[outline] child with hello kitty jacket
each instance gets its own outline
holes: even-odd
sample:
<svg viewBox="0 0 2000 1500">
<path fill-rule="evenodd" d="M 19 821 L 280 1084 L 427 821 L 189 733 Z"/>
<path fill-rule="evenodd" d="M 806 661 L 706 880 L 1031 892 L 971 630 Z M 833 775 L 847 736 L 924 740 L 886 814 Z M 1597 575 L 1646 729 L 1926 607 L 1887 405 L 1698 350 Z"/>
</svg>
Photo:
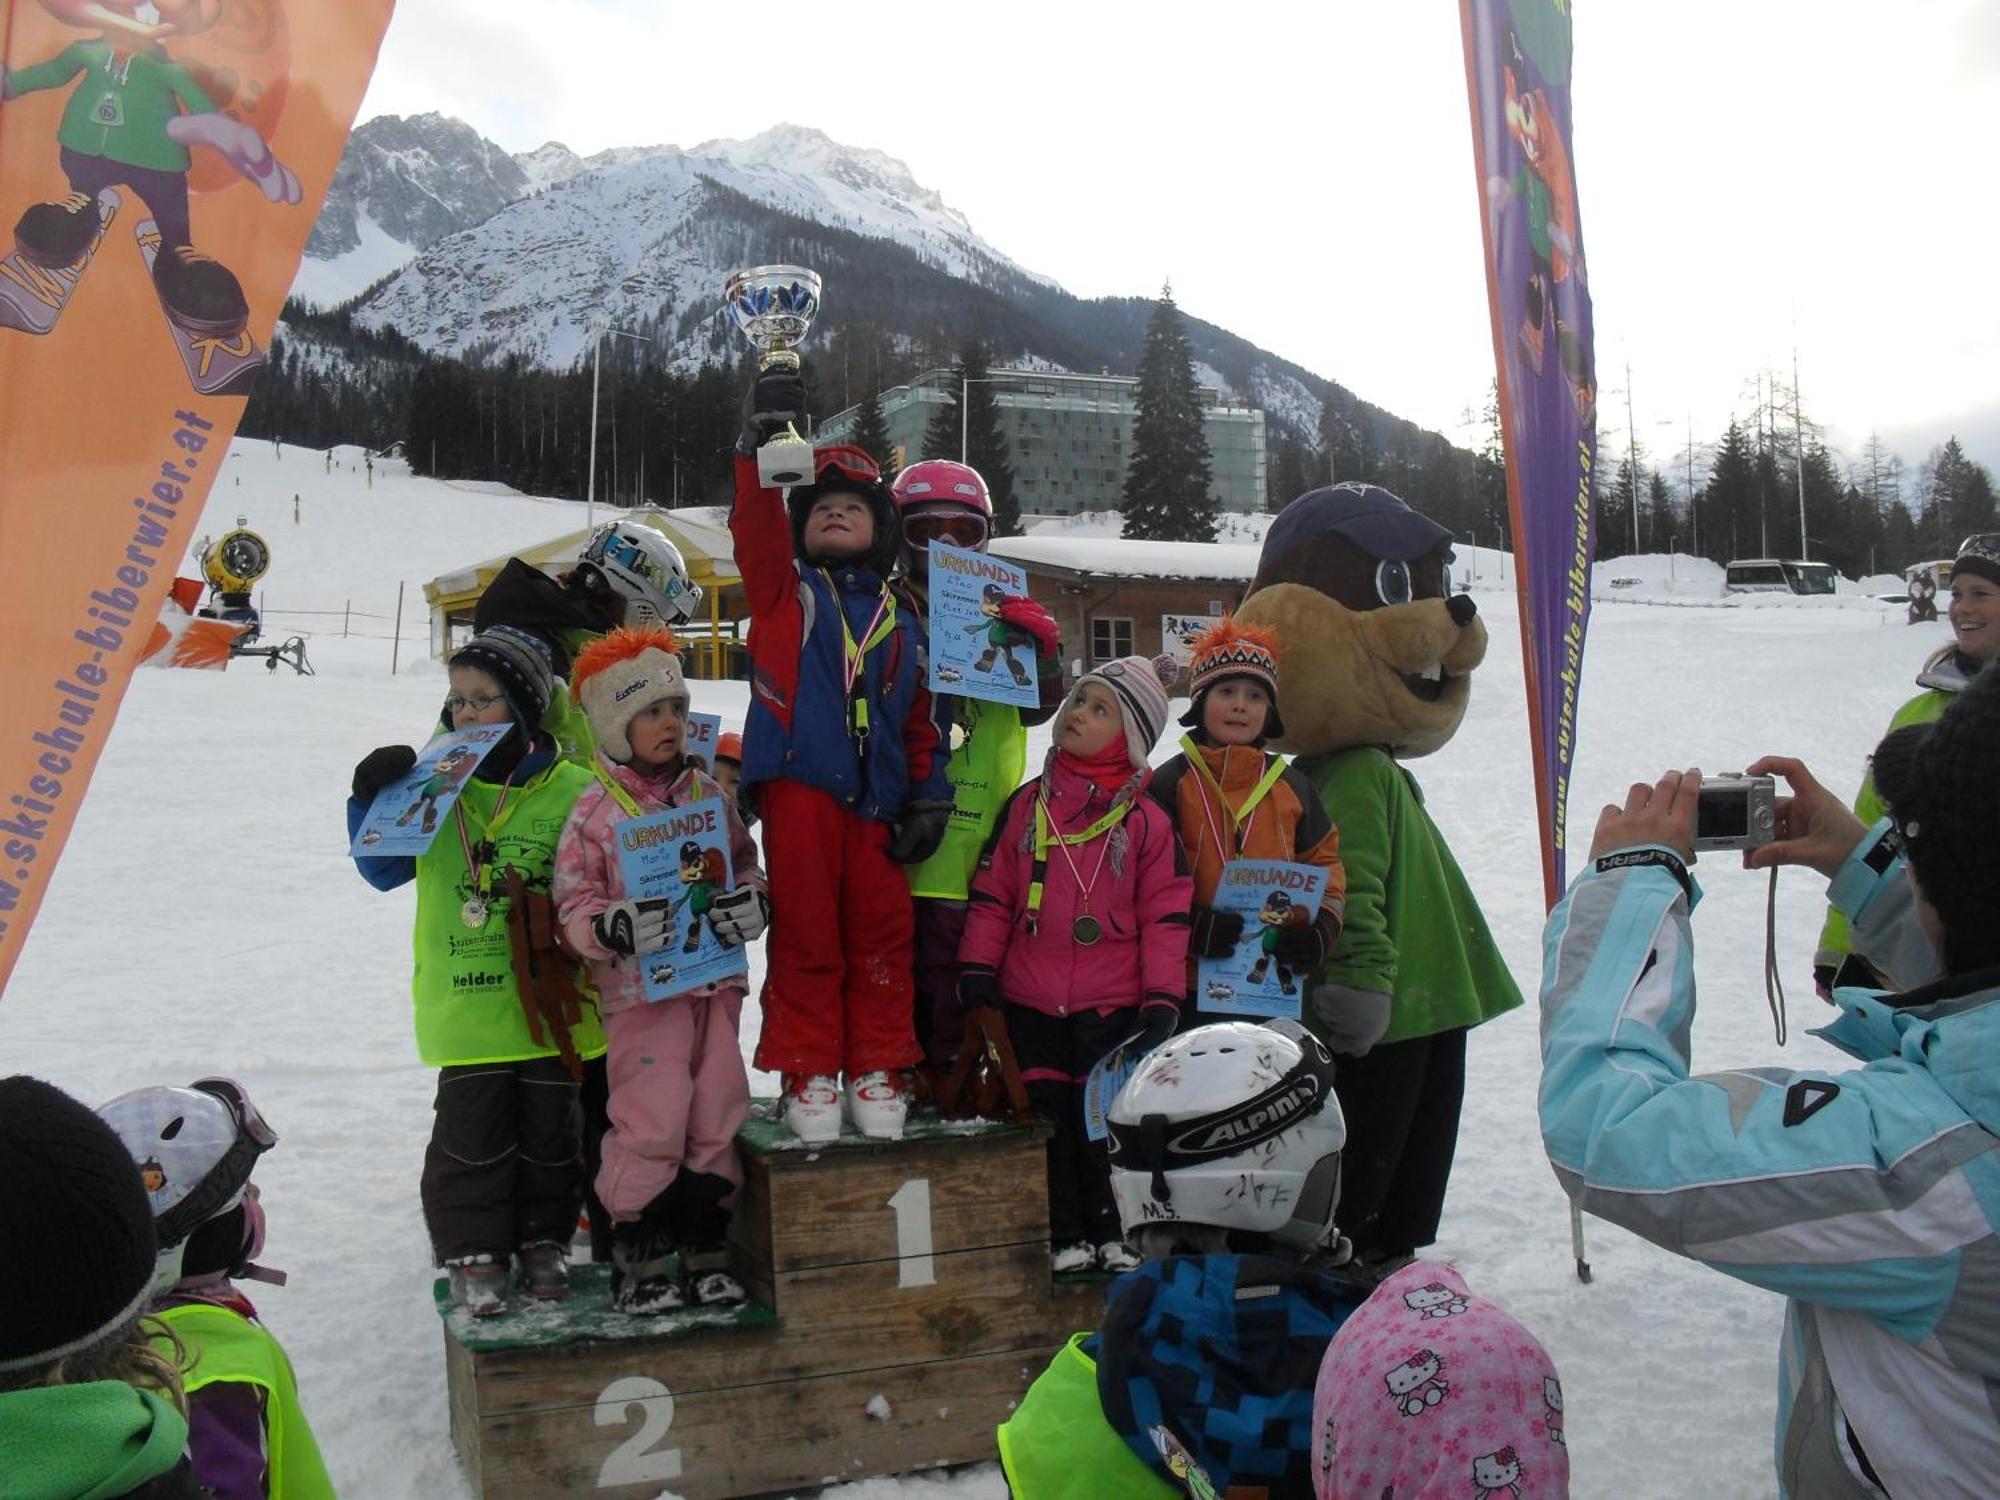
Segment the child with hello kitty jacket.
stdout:
<svg viewBox="0 0 2000 1500">
<path fill-rule="evenodd" d="M 1563 1500 L 1569 1493 L 1562 1391 L 1554 1365 L 1535 1336 L 1502 1309 L 1470 1292 L 1455 1269 L 1440 1262 L 1417 1261 L 1388 1277 L 1336 1333 L 1320 1367 L 1313 1404 L 1314 1483 L 1317 1500 L 1528 1500 Z"/>
</svg>

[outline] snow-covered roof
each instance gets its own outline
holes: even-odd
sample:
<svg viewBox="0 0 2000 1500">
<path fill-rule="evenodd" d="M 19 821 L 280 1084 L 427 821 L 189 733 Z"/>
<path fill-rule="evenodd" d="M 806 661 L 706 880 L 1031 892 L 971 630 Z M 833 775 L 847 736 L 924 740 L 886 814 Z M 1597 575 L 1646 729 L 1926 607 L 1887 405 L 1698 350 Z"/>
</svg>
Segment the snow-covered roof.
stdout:
<svg viewBox="0 0 2000 1500">
<path fill-rule="evenodd" d="M 1117 538 L 1051 535 L 1046 532 L 1030 536 L 999 538 L 990 545 L 992 553 L 1015 562 L 1092 577 L 1220 580 L 1247 583 L 1255 576 L 1260 548 L 1247 544 L 1164 542 Z"/>
</svg>

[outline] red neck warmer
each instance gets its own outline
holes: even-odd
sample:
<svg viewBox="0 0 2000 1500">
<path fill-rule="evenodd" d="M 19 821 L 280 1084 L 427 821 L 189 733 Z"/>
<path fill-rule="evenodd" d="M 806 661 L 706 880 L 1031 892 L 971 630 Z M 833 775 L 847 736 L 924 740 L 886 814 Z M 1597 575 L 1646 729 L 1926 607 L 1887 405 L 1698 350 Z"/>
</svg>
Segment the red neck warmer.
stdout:
<svg viewBox="0 0 2000 1500">
<path fill-rule="evenodd" d="M 1134 775 L 1134 768 L 1128 756 L 1125 739 L 1122 733 L 1096 755 L 1087 759 L 1065 749 L 1057 749 L 1057 761 L 1067 769 L 1087 779 L 1108 795 L 1114 795 Z"/>
</svg>

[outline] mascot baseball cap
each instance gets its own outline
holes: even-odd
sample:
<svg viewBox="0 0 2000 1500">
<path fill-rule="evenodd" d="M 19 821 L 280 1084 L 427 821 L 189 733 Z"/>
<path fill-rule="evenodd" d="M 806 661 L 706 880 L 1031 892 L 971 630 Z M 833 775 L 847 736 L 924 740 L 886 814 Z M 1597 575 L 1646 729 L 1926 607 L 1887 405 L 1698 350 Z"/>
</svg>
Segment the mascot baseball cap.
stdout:
<svg viewBox="0 0 2000 1500">
<path fill-rule="evenodd" d="M 1352 480 L 1308 492 L 1289 503 L 1271 525 L 1264 542 L 1263 557 L 1275 557 L 1329 530 L 1341 535 L 1373 558 L 1407 562 L 1426 555 L 1442 543 L 1450 543 L 1451 531 L 1411 509 L 1404 501 L 1382 487 Z"/>
</svg>

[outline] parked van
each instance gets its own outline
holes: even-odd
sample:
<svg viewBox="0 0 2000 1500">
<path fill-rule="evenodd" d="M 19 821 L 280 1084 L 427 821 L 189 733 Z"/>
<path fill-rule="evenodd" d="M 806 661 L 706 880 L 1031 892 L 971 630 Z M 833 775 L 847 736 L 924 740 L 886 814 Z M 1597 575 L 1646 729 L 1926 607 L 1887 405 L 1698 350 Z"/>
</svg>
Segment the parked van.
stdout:
<svg viewBox="0 0 2000 1500">
<path fill-rule="evenodd" d="M 1729 562 L 1726 566 L 1725 588 L 1729 593 L 1786 592 L 1802 595 L 1829 595 L 1835 593 L 1837 576 L 1831 565 L 1803 560 L 1750 559 Z"/>
</svg>

